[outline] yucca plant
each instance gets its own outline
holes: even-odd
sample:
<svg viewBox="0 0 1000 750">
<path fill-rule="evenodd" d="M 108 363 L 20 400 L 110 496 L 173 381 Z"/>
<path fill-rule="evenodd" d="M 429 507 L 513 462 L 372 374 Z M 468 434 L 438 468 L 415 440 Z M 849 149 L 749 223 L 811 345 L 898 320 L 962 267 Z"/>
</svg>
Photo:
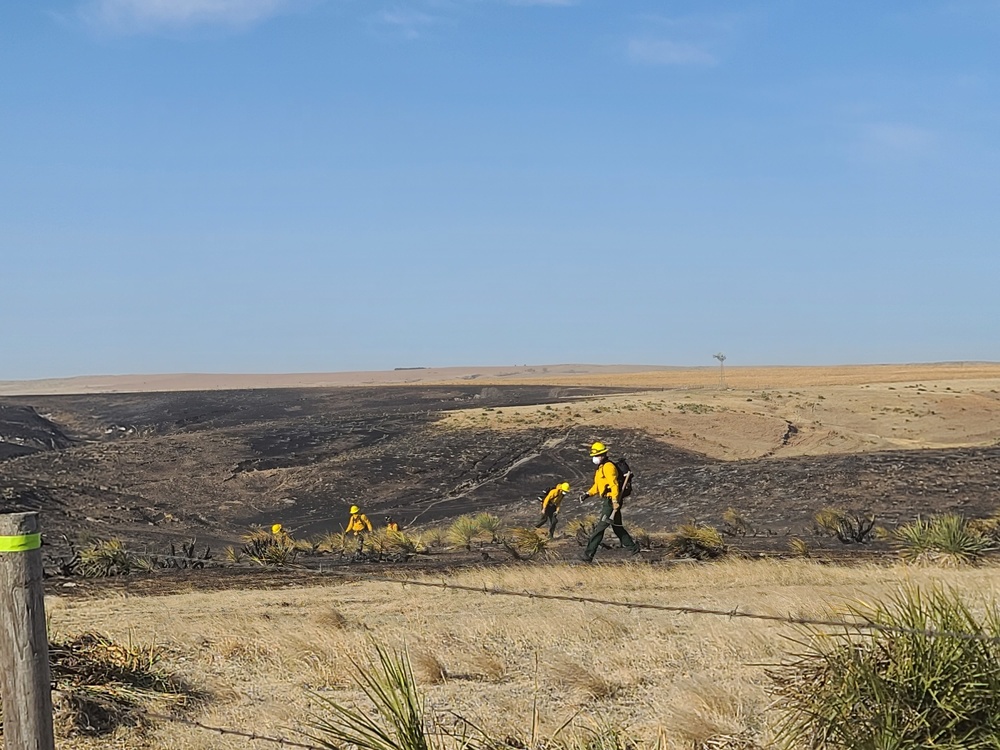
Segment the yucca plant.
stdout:
<svg viewBox="0 0 1000 750">
<path fill-rule="evenodd" d="M 769 672 L 771 688 L 782 708 L 778 738 L 786 747 L 873 750 L 928 748 L 943 750 L 1000 749 L 1000 614 L 992 603 L 981 616 L 954 591 L 936 588 L 925 591 L 907 587 L 884 602 L 851 611 L 860 621 L 913 630 L 909 632 L 864 631 L 806 632 L 800 653 Z M 929 636 L 926 630 L 958 634 Z"/>
<path fill-rule="evenodd" d="M 388 530 L 385 535 L 387 549 L 394 552 L 411 555 L 426 551 L 426 548 L 420 536 L 408 534 L 399 530 Z"/>
<path fill-rule="evenodd" d="M 920 518 L 895 530 L 893 541 L 901 558 L 909 562 L 929 562 L 951 566 L 973 564 L 980 561 L 984 554 L 996 547 L 996 542 L 976 532 L 966 519 L 956 514 L 949 514 L 927 520 Z"/>
<path fill-rule="evenodd" d="M 513 528 L 502 542 L 505 549 L 517 560 L 529 560 L 539 557 L 546 558 L 549 553 L 549 539 L 541 535 L 535 529 L 523 528 Z"/>
<path fill-rule="evenodd" d="M 394 652 L 379 644 L 375 644 L 375 658 L 367 665 L 355 664 L 354 680 L 374 709 L 374 713 L 369 710 L 342 704 L 331 698 L 315 696 L 326 715 L 315 717 L 309 724 L 310 730 L 302 733 L 322 747 L 334 750 L 350 747 L 360 750 L 443 750 L 445 744 L 441 733 L 432 730 L 427 717 L 424 697 L 418 692 L 407 652 Z"/>
<path fill-rule="evenodd" d="M 122 575 L 128 575 L 132 570 L 134 557 L 130 554 L 120 539 L 113 539 L 104 541 L 97 541 L 79 550 L 79 559 L 78 570 L 79 574 L 85 577 L 106 577 Z"/>
<path fill-rule="evenodd" d="M 461 515 L 451 525 L 448 530 L 447 535 L 448 540 L 454 547 L 463 547 L 467 550 L 471 550 L 473 542 L 480 538 L 483 529 L 473 516 L 469 515 Z"/>
<path fill-rule="evenodd" d="M 294 563 L 299 553 L 294 542 L 287 533 L 275 533 L 258 527 L 254 527 L 242 537 L 244 543 L 240 551 L 244 555 L 250 560 L 262 566 L 281 566 L 290 565 Z"/>
<path fill-rule="evenodd" d="M 338 555 L 342 555 L 348 551 L 352 552 L 355 550 L 351 547 L 352 539 L 346 532 L 342 531 L 331 531 L 321 536 L 319 540 L 320 546 L 320 550 L 329 552 Z"/>
<path fill-rule="evenodd" d="M 814 518 L 814 529 L 817 533 L 835 536 L 839 530 L 841 521 L 845 514 L 842 510 L 831 507 L 825 507 L 815 513 Z"/>
<path fill-rule="evenodd" d="M 498 543 L 503 524 L 500 518 L 494 514 L 484 512 L 477 514 L 473 517 L 473 521 L 477 525 L 481 532 L 481 536 L 485 539 L 489 539 L 492 543 Z"/>
<path fill-rule="evenodd" d="M 727 549 L 720 532 L 713 527 L 702 524 L 689 523 L 679 526 L 677 530 L 669 535 L 666 546 L 669 554 L 675 557 L 700 560 L 715 558 L 725 554 Z"/>
</svg>

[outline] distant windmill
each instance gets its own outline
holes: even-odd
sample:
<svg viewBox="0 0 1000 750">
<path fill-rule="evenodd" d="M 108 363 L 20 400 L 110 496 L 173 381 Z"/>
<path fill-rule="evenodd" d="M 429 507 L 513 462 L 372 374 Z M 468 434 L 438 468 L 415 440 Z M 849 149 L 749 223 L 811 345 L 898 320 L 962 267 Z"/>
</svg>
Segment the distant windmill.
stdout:
<svg viewBox="0 0 1000 750">
<path fill-rule="evenodd" d="M 720 385 L 722 388 L 726 388 L 724 367 L 724 363 L 726 359 L 726 355 L 720 351 L 712 356 L 719 361 L 720 365 Z"/>
</svg>

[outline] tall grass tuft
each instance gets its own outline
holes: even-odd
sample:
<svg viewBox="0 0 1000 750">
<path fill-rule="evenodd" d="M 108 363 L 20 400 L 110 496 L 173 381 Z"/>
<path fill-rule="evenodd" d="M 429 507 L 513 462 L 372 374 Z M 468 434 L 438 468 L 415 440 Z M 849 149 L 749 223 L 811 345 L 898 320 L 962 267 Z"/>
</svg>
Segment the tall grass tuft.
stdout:
<svg viewBox="0 0 1000 750">
<path fill-rule="evenodd" d="M 720 532 L 712 526 L 690 523 L 679 526 L 677 530 L 669 535 L 666 544 L 668 553 L 677 558 L 681 558 L 701 560 L 716 558 L 725 554 L 727 549 Z"/>
<path fill-rule="evenodd" d="M 135 559 L 128 551 L 120 539 L 112 539 L 106 541 L 98 540 L 79 550 L 79 559 L 77 570 L 80 575 L 87 578 L 127 575 L 132 571 Z"/>
<path fill-rule="evenodd" d="M 1000 611 L 990 605 L 980 617 L 953 591 L 934 588 L 927 591 L 908 587 L 883 603 L 852 611 L 863 621 L 924 631 L 933 630 L 964 634 L 967 638 L 878 631 L 824 633 L 810 630 L 801 653 L 768 672 L 773 693 L 778 697 L 783 713 L 779 723 L 779 740 L 789 747 L 877 750 L 915 748 L 951 750 L 1000 747 Z"/>
<path fill-rule="evenodd" d="M 586 545 L 594 529 L 598 522 L 598 516 L 595 514 L 588 514 L 582 518 L 571 520 L 567 526 L 567 533 L 575 537 L 578 544 L 582 546 Z"/>
<path fill-rule="evenodd" d="M 996 544 L 991 538 L 985 537 L 963 517 L 956 514 L 950 514 L 926 520 L 920 518 L 895 530 L 893 540 L 901 558 L 909 562 L 923 563 L 927 562 L 948 566 L 960 566 L 979 562 L 985 553 L 996 548 Z"/>
<path fill-rule="evenodd" d="M 419 693 L 406 652 L 398 653 L 376 643 L 375 657 L 369 665 L 356 664 L 354 680 L 374 708 L 374 713 L 368 710 L 339 703 L 331 698 L 316 696 L 319 703 L 326 712 L 325 716 L 316 717 L 310 724 L 311 731 L 303 733 L 322 747 L 338 750 L 348 746 L 361 750 L 442 750 L 444 746 L 440 734 L 430 731 L 423 696 Z"/>
<path fill-rule="evenodd" d="M 262 566 L 273 566 L 277 567 L 294 564 L 299 552 L 294 541 L 286 532 L 277 534 L 259 527 L 254 527 L 242 537 L 243 545 L 240 552 L 250 560 Z"/>
</svg>

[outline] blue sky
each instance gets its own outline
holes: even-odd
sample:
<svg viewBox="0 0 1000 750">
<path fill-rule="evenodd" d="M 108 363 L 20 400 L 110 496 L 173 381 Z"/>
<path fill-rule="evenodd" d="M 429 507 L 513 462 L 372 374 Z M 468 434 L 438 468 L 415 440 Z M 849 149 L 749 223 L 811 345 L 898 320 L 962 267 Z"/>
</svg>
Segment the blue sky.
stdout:
<svg viewBox="0 0 1000 750">
<path fill-rule="evenodd" d="M 729 365 L 998 360 L 1000 305 L 1000 4 L 997 0 L 698 2 L 607 0 L 10 0 L 0 3 L 0 379 L 115 373 L 334 371 L 408 366 L 579 362 L 714 365 L 711 354 L 724 350 Z"/>
</svg>

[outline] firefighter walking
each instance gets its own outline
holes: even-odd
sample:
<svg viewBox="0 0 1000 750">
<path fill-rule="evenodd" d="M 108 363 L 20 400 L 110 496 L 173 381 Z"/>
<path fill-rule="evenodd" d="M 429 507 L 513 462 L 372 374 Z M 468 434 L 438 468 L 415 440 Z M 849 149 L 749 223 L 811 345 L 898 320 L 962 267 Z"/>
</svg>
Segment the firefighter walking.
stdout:
<svg viewBox="0 0 1000 750">
<path fill-rule="evenodd" d="M 360 556 L 364 548 L 364 535 L 373 531 L 372 525 L 367 517 L 360 509 L 358 505 L 352 505 L 350 509 L 350 517 L 347 525 L 345 529 L 346 533 L 353 533 L 357 540 L 357 546 L 356 555 Z"/>
<path fill-rule="evenodd" d="M 562 482 L 556 486 L 546 494 L 542 501 L 542 516 L 535 528 L 543 528 L 547 523 L 549 527 L 548 534 L 550 539 L 553 539 L 558 520 L 559 508 L 565 494 L 570 491 L 570 485 L 566 482 Z"/>
<path fill-rule="evenodd" d="M 600 496 L 603 500 L 600 518 L 591 535 L 582 558 L 587 562 L 592 562 L 608 528 L 611 527 L 621 543 L 622 547 L 630 551 L 633 556 L 640 552 L 640 548 L 623 526 L 621 510 L 621 485 L 622 479 L 615 464 L 608 459 L 608 449 L 602 442 L 596 442 L 591 446 L 590 455 L 596 467 L 594 485 L 581 496 L 581 501 L 596 495 Z"/>
</svg>

